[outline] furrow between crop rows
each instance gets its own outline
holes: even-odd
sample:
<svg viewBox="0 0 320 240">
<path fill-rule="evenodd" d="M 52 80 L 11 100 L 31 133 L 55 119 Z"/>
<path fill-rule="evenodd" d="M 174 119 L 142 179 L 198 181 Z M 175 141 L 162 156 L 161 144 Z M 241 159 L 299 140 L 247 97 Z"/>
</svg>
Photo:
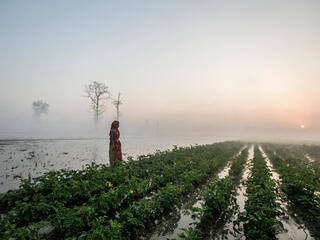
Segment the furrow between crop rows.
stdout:
<svg viewBox="0 0 320 240">
<path fill-rule="evenodd" d="M 240 213 L 238 220 L 238 224 L 243 223 L 244 232 L 247 239 L 251 240 L 260 239 L 276 239 L 276 234 L 277 230 L 281 224 L 277 219 L 281 214 L 280 204 L 276 201 L 278 194 L 276 190 L 276 182 L 271 177 L 271 173 L 267 166 L 266 162 L 260 152 L 257 146 L 255 146 L 253 164 L 250 177 L 245 183 L 247 188 L 246 192 L 247 196 L 247 200 L 245 203 L 245 212 Z"/>
<path fill-rule="evenodd" d="M 234 142 L 230 142 L 187 148 L 174 149 L 170 152 L 158 153 L 142 158 L 138 161 L 118 166 L 112 169 L 107 167 L 94 165 L 82 171 L 61 171 L 57 173 L 50 173 L 38 179 L 33 183 L 25 181 L 19 190 L 2 195 L 0 201 L 10 215 L 2 219 L 1 224 L 5 237 L 14 234 L 19 236 L 26 235 L 37 237 L 41 228 L 49 222 L 54 226 L 55 230 L 54 238 L 63 238 L 75 236 L 88 238 L 105 234 L 109 236 L 116 228 L 115 235 L 120 234 L 130 239 L 137 235 L 137 229 L 142 230 L 146 227 L 132 222 L 138 218 L 128 216 L 134 211 L 132 207 L 140 204 L 140 208 L 151 203 L 159 204 L 158 213 L 154 214 L 151 208 L 149 213 L 152 218 L 162 216 L 167 210 L 171 210 L 172 206 L 168 207 L 165 202 L 173 196 L 179 198 L 190 191 L 207 178 L 209 173 L 216 171 L 224 162 L 238 151 L 242 144 Z M 151 199 L 140 199 L 150 191 L 157 191 Z M 91 183 L 95 183 L 92 188 L 100 184 L 99 191 L 89 191 Z M 63 186 L 60 191 L 52 191 L 52 187 Z M 41 195 L 46 187 L 51 191 L 45 195 Z M 179 205 L 178 202 L 173 201 L 173 206 Z M 23 226 L 31 221 L 36 223 Z M 101 227 L 111 231 L 101 231 Z M 70 204 L 70 199 L 76 203 Z M 39 218 L 43 221 L 36 222 Z M 80 197 L 85 195 L 85 199 Z M 129 207 L 130 203 L 134 205 Z"/>
<path fill-rule="evenodd" d="M 266 161 L 268 167 L 271 172 L 272 176 L 272 178 L 276 180 L 276 186 L 281 198 L 279 201 L 281 208 L 283 212 L 284 216 L 281 216 L 280 220 L 284 230 L 277 233 L 277 239 L 282 240 L 291 240 L 298 239 L 313 240 L 313 238 L 311 237 L 309 232 L 303 224 L 299 224 L 299 220 L 295 217 L 294 213 L 290 212 L 288 209 L 288 202 L 284 194 L 281 190 L 281 180 L 280 176 L 275 170 L 270 160 L 263 149 L 260 145 L 259 149 Z"/>
<path fill-rule="evenodd" d="M 195 223 L 196 227 L 191 227 L 185 230 L 186 231 L 178 236 L 182 239 L 207 239 L 212 237 L 216 234 L 217 230 L 221 228 L 224 224 L 235 212 L 238 209 L 235 196 L 236 194 L 236 188 L 239 183 L 246 161 L 248 157 L 248 153 L 247 149 L 242 151 L 241 155 L 233 160 L 229 171 L 229 175 L 221 179 L 218 179 L 212 183 L 207 186 L 203 195 L 201 199 L 203 202 L 200 207 L 194 209 L 194 215 L 197 220 Z"/>
<path fill-rule="evenodd" d="M 317 195 L 319 180 L 312 170 L 308 166 L 304 166 L 299 164 L 295 165 L 291 158 L 283 153 L 279 154 L 274 149 L 273 145 L 268 144 L 264 144 L 263 147 L 276 170 L 280 173 L 281 177 L 281 189 L 287 196 L 290 201 L 289 204 L 289 210 L 291 210 L 300 216 L 303 220 L 315 239 L 320 238 L 320 199 L 319 195 Z"/>
<path fill-rule="evenodd" d="M 236 213 L 234 213 L 226 223 L 225 226 L 220 229 L 215 236 L 211 238 L 217 240 L 222 240 L 226 239 L 230 240 L 241 239 L 244 237 L 244 233 L 242 229 L 242 226 L 238 228 L 236 232 L 234 229 L 234 222 L 236 222 L 239 212 L 243 212 L 247 198 L 245 194 L 246 192 L 246 187 L 244 183 L 246 182 L 249 176 L 251 169 L 252 162 L 254 155 L 254 146 L 252 145 L 248 150 L 248 155 L 244 170 L 241 178 L 240 183 L 236 191 L 236 204 L 238 207 L 238 209 Z M 240 225 L 242 225 L 241 222 Z"/>
<path fill-rule="evenodd" d="M 163 221 L 158 223 L 156 228 L 154 232 L 153 232 L 151 236 L 146 236 L 145 239 L 157 240 L 170 238 L 174 238 L 178 236 L 178 234 L 182 232 L 182 229 L 187 228 L 194 222 L 192 209 L 201 207 L 202 200 L 200 196 L 204 193 L 206 186 L 214 181 L 218 178 L 223 178 L 228 175 L 232 164 L 232 162 L 235 158 L 239 157 L 242 152 L 246 150 L 247 146 L 245 146 L 233 157 L 232 157 L 225 167 L 216 175 L 218 176 L 213 176 L 208 180 L 206 184 L 200 188 L 195 190 L 191 195 L 187 197 L 179 211 Z"/>
</svg>

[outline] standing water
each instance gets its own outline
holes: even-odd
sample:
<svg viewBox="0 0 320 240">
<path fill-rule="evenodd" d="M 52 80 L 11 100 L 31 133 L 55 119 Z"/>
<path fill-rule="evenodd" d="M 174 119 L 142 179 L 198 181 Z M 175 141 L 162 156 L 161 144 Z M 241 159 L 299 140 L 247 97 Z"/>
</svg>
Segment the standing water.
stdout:
<svg viewBox="0 0 320 240">
<path fill-rule="evenodd" d="M 306 228 L 304 224 L 292 213 L 288 210 L 288 203 L 283 201 L 280 201 L 281 207 L 283 210 L 285 215 L 281 221 L 285 230 L 277 234 L 277 238 L 280 240 L 298 240 L 302 239 L 309 240 L 313 240 L 315 239 L 311 237 L 310 233 Z M 279 190 L 279 184 L 281 184 L 281 182 L 280 175 L 276 172 L 275 171 L 272 164 L 267 156 L 261 146 L 259 146 L 259 149 L 266 161 L 266 163 L 271 172 L 272 176 L 273 179 L 277 181 L 277 187 Z"/>
<path fill-rule="evenodd" d="M 205 190 L 205 186 L 201 187 L 203 188 L 197 190 L 190 196 L 189 196 L 187 201 L 183 205 L 179 212 L 177 213 L 168 220 L 165 220 L 155 231 L 151 237 L 146 239 L 156 240 L 160 240 L 170 238 L 177 238 L 178 234 L 181 233 L 183 228 L 187 229 L 187 228 L 191 227 L 199 221 L 192 218 L 192 208 L 201 208 L 202 200 L 199 200 L 199 195 L 200 197 L 203 193 L 204 188 Z M 217 175 L 218 178 L 223 178 L 227 176 L 229 172 L 231 165 L 230 160 L 227 164 Z M 241 153 L 248 146 L 244 146 L 232 159 L 240 155 Z M 163 227 L 161 225 L 167 226 L 171 219 L 175 221 L 171 221 L 172 225 L 166 229 Z M 207 184 L 210 183 L 212 179 L 207 182 Z"/>
<path fill-rule="evenodd" d="M 240 184 L 237 190 L 236 201 L 242 213 L 244 210 L 245 203 L 246 199 L 247 199 L 245 195 L 246 191 L 246 186 L 245 188 L 244 182 L 248 179 L 250 172 L 251 165 L 254 155 L 254 147 L 253 145 L 249 148 L 249 152 L 245 170 L 243 174 L 241 179 Z M 233 240 L 237 239 L 238 240 L 243 239 L 245 238 L 243 233 L 238 233 L 234 232 L 233 227 L 233 221 L 235 221 L 237 216 L 233 216 L 226 224 L 223 229 L 222 228 L 220 232 L 217 232 L 217 235 L 213 238 L 217 240 L 224 239 Z"/>
<path fill-rule="evenodd" d="M 228 176 L 230 168 L 231 168 L 231 162 L 228 162 L 227 166 L 220 172 L 217 175 L 218 178 L 221 179 L 227 176 Z M 242 148 L 240 150 L 237 155 L 232 158 L 235 158 L 241 155 L 242 151 L 246 149 L 247 147 L 247 145 Z"/>
<path fill-rule="evenodd" d="M 45 173 L 53 170 L 68 169 L 80 169 L 86 165 L 94 162 L 98 164 L 109 164 L 108 155 L 108 150 L 109 140 L 105 139 L 58 139 L 36 140 L 32 139 L 26 140 L 0 140 L 0 193 L 6 192 L 10 189 L 14 189 L 18 188 L 21 179 L 27 179 L 30 175 L 32 179 Z M 225 140 L 207 136 L 193 137 L 146 137 L 128 136 L 122 138 L 122 149 L 124 160 L 129 156 L 136 157 L 143 154 L 151 154 L 158 150 L 165 150 L 172 149 L 174 145 L 183 146 L 188 146 L 198 144 L 209 144 Z"/>
<path fill-rule="evenodd" d="M 316 161 L 307 154 L 304 156 L 310 161 L 308 162 L 312 163 Z"/>
</svg>

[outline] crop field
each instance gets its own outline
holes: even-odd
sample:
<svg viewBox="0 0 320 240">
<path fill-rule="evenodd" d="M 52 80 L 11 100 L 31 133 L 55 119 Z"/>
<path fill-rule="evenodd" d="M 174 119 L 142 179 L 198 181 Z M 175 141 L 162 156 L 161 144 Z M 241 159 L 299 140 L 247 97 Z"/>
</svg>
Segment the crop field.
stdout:
<svg viewBox="0 0 320 240">
<path fill-rule="evenodd" d="M 188 239 L 192 240 L 205 239 L 320 239 L 320 145 L 299 145 L 264 143 L 253 143 L 229 141 L 215 144 L 175 148 L 169 151 L 159 151 L 153 154 L 139 156 L 137 160 L 130 160 L 113 168 L 102 164 L 91 164 L 82 170 L 67 170 L 51 171 L 31 180 L 22 180 L 20 187 L 0 195 L 1 220 L 0 225 L 0 239 L 145 239 Z"/>
<path fill-rule="evenodd" d="M 92 163 L 103 164 L 109 164 L 108 155 L 108 146 L 109 142 L 104 138 L 99 139 L 95 138 L 89 139 L 74 138 L 76 139 L 36 139 L 14 140 L 0 140 L 0 194 L 12 189 L 17 189 L 20 183 L 20 179 L 26 178 L 30 175 L 33 177 L 38 177 L 49 171 L 55 171 L 63 169 L 76 170 L 82 169 L 82 167 Z M 135 159 L 139 156 L 152 153 L 158 150 L 163 151 L 170 149 L 175 145 L 184 147 L 197 144 L 201 145 L 210 143 L 221 142 L 222 140 L 214 137 L 206 136 L 200 136 L 195 139 L 187 136 L 178 136 L 174 137 L 160 136 L 146 136 L 132 135 L 122 137 L 122 145 L 123 156 L 126 160 L 129 156 Z M 227 141 L 224 137 L 223 141 Z"/>
</svg>

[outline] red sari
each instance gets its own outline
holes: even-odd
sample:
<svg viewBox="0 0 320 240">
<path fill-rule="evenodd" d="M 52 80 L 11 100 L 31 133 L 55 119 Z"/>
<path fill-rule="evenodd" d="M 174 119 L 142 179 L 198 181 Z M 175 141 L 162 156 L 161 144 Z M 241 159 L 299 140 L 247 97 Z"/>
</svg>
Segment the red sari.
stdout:
<svg viewBox="0 0 320 240">
<path fill-rule="evenodd" d="M 118 129 L 119 123 L 118 121 L 114 121 L 111 126 L 110 133 L 109 132 L 110 140 L 110 146 L 111 151 L 109 151 L 110 162 L 111 164 L 111 159 L 117 161 L 122 161 L 122 154 L 121 147 L 121 143 L 119 139 L 120 137 L 120 133 Z M 111 155 L 113 156 L 110 156 Z"/>
</svg>

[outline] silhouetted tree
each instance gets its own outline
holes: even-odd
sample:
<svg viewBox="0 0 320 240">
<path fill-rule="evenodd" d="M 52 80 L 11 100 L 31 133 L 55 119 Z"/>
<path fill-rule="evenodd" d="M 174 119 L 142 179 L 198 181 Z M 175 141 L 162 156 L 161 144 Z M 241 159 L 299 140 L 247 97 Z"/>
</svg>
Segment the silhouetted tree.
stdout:
<svg viewBox="0 0 320 240">
<path fill-rule="evenodd" d="M 122 103 L 122 101 L 120 99 L 121 93 L 118 93 L 118 98 L 116 99 L 112 102 L 115 106 L 117 111 L 117 120 L 119 120 L 120 113 L 119 108 L 119 107 Z"/>
<path fill-rule="evenodd" d="M 48 114 L 48 110 L 50 105 L 45 102 L 41 100 L 37 100 L 32 103 L 32 107 L 34 114 L 32 114 L 36 117 L 40 117 L 42 113 L 43 114 Z"/>
<path fill-rule="evenodd" d="M 100 116 L 105 112 L 107 99 L 110 98 L 110 93 L 107 86 L 103 83 L 97 82 L 95 81 L 90 84 L 86 85 L 85 84 L 85 89 L 86 97 L 89 98 L 90 102 L 90 109 L 94 114 L 95 126 L 96 126 Z"/>
</svg>

